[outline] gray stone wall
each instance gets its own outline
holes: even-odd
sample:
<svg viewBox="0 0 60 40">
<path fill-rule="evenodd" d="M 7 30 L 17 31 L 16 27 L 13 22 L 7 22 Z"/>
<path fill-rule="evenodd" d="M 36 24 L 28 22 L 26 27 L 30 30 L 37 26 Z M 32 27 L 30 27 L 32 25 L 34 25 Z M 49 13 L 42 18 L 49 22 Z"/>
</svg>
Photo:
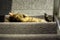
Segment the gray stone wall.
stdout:
<svg viewBox="0 0 60 40">
<path fill-rule="evenodd" d="M 8 14 L 8 12 L 13 11 L 11 12 L 16 12 L 25 13 L 29 15 L 36 15 L 34 16 L 39 15 L 43 15 L 44 13 L 48 13 L 49 15 L 53 13 L 53 4 L 54 0 L 1 0 L 0 3 L 1 7 L 0 5 L 0 14 Z"/>
<path fill-rule="evenodd" d="M 13 0 L 12 7 L 12 11 L 15 12 L 25 13 L 29 15 L 41 15 L 45 13 L 52 14 L 53 12 L 53 1 L 55 0 Z"/>
</svg>

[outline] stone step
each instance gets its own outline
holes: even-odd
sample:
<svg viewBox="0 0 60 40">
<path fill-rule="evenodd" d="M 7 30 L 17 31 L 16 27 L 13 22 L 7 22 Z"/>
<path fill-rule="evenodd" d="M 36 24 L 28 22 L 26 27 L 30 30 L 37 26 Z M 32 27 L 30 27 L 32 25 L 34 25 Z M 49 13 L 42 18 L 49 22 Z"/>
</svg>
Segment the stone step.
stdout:
<svg viewBox="0 0 60 40">
<path fill-rule="evenodd" d="M 3 40 L 57 40 L 57 35 L 55 34 L 0 34 L 0 39 Z"/>
<path fill-rule="evenodd" d="M 56 34 L 57 32 L 57 26 L 55 22 L 43 23 L 30 22 L 0 22 L 0 34 Z"/>
</svg>

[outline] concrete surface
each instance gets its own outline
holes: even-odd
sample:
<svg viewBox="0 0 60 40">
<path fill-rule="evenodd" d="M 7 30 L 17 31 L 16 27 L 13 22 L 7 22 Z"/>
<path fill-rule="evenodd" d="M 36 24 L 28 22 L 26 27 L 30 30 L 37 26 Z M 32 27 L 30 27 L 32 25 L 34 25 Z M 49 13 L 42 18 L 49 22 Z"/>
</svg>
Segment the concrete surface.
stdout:
<svg viewBox="0 0 60 40">
<path fill-rule="evenodd" d="M 47 13 L 51 15 L 53 12 L 53 1 L 55 0 L 13 0 L 12 3 L 12 11 L 15 12 L 25 13 L 29 15 L 44 15 L 42 14 Z"/>
</svg>

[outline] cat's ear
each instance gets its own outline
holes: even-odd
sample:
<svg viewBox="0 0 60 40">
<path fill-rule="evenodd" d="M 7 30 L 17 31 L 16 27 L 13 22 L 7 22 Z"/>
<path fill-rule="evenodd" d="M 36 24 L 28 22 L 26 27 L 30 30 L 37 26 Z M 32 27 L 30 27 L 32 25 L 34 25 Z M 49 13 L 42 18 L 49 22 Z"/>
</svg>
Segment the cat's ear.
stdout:
<svg viewBox="0 0 60 40">
<path fill-rule="evenodd" d="M 26 17 L 24 14 L 23 17 Z"/>
<path fill-rule="evenodd" d="M 14 14 L 10 12 L 9 15 L 11 16 L 15 15 Z"/>
</svg>

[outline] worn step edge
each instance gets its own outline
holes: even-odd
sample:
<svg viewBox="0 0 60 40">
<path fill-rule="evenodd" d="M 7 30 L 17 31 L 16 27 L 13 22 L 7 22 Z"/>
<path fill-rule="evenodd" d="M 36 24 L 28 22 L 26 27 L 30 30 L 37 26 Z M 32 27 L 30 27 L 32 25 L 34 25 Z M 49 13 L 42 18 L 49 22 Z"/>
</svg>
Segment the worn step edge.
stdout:
<svg viewBox="0 0 60 40">
<path fill-rule="evenodd" d="M 23 38 L 21 37 L 28 38 L 26 37 L 30 38 L 33 37 L 34 38 L 39 37 L 50 38 L 57 37 L 57 34 L 0 34 L 0 37 L 4 37 L 11 38 L 9 37 L 18 38 Z"/>
</svg>

